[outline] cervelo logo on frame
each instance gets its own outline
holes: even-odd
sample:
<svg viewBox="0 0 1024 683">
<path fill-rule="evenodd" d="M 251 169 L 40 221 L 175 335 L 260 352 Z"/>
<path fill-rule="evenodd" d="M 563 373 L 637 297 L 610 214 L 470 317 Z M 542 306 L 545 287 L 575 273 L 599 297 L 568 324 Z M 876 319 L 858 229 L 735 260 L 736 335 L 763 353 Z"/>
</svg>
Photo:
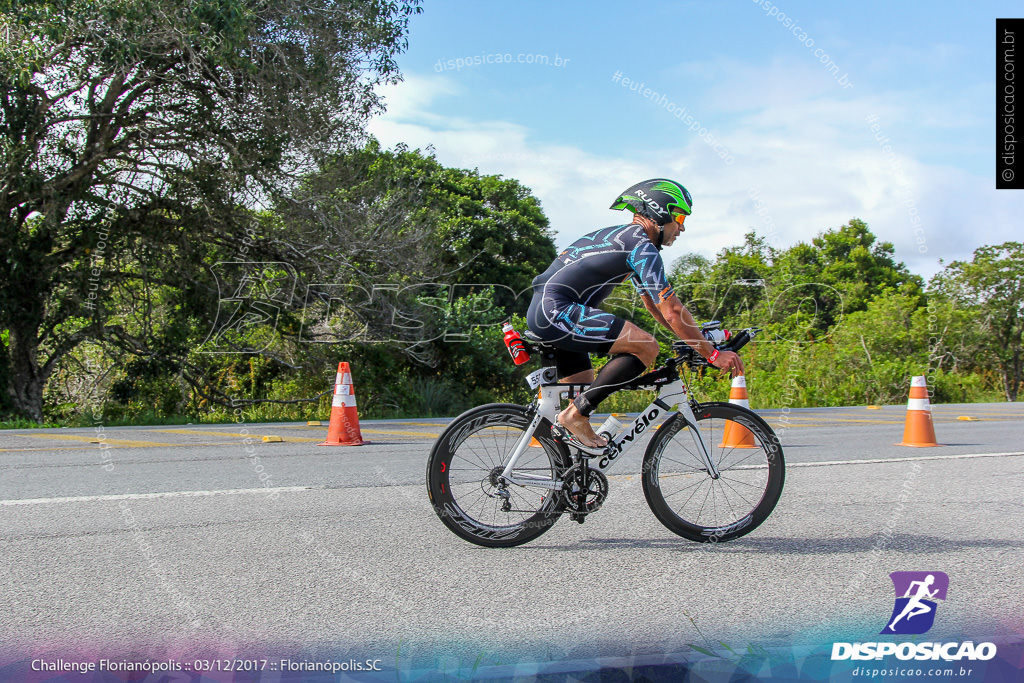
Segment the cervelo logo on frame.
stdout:
<svg viewBox="0 0 1024 683">
<path fill-rule="evenodd" d="M 924 634 L 933 626 L 937 608 L 936 599 L 945 601 L 949 584 L 949 575 L 939 571 L 922 572 L 916 571 L 897 571 L 890 574 L 894 586 L 896 598 L 893 611 L 886 626 L 880 634 Z"/>
<path fill-rule="evenodd" d="M 946 600 L 949 584 L 949 575 L 939 571 L 898 571 L 890 574 L 895 593 L 894 609 L 880 635 L 917 635 L 925 633 L 933 627 L 937 610 L 936 600 Z M 997 646 L 990 642 L 975 643 L 971 641 L 956 642 L 834 642 L 831 654 L 831 660 L 879 660 L 892 655 L 900 660 L 935 661 L 988 661 L 997 655 Z"/>
</svg>

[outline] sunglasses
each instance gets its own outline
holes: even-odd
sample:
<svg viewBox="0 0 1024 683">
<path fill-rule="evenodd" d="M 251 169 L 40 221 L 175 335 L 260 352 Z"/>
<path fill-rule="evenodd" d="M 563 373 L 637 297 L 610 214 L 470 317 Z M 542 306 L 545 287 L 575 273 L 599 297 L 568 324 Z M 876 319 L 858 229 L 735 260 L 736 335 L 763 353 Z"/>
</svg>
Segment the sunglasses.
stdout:
<svg viewBox="0 0 1024 683">
<path fill-rule="evenodd" d="M 673 220 L 680 225 L 683 225 L 685 219 L 688 214 L 678 213 L 674 213 L 673 216 Z"/>
</svg>

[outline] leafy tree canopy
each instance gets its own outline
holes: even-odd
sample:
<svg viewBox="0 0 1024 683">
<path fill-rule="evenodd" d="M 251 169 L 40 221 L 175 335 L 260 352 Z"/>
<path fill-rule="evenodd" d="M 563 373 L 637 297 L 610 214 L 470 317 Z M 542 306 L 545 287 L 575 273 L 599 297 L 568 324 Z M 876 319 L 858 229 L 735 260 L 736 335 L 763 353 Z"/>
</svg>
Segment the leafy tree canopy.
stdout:
<svg viewBox="0 0 1024 683">
<path fill-rule="evenodd" d="M 1022 345 L 1024 334 L 1024 244 L 1017 242 L 1007 242 L 1000 245 L 979 247 L 970 262 L 956 261 L 949 264 L 932 279 L 930 286 L 935 293 L 959 306 L 976 314 L 975 323 L 977 331 L 974 358 L 981 367 L 998 367 L 1003 380 L 1004 392 L 1008 401 L 1015 401 L 1024 378 L 1024 355 Z"/>
<path fill-rule="evenodd" d="M 41 418 L 41 388 L 61 358 L 86 338 L 107 338 L 130 347 L 135 342 L 112 332 L 95 303 L 99 281 L 109 288 L 129 281 L 170 283 L 187 288 L 210 249 L 236 254 L 253 243 L 250 218 L 238 208 L 257 206 L 286 191 L 323 156 L 353 145 L 370 114 L 381 107 L 373 86 L 399 78 L 394 56 L 404 48 L 407 17 L 418 9 L 418 0 L 347 2 L 335 0 L 0 0 L 0 243 L 0 329 L 9 329 L 7 388 L 15 411 Z M 112 252 L 134 265 L 111 267 Z"/>
<path fill-rule="evenodd" d="M 673 263 L 671 275 L 681 296 L 701 319 L 721 318 L 731 322 L 762 324 L 769 321 L 783 322 L 807 331 L 812 338 L 824 334 L 846 314 L 864 310 L 873 298 L 889 290 L 899 290 L 921 300 L 922 280 L 909 272 L 904 264 L 895 262 L 893 244 L 879 241 L 862 220 L 853 219 L 840 228 L 824 231 L 808 243 L 801 242 L 782 250 L 776 250 L 754 232 L 748 233 L 742 246 L 723 249 L 713 262 L 696 255 L 687 255 Z"/>
<path fill-rule="evenodd" d="M 337 264 L 326 281 L 357 284 L 367 289 L 384 284 L 402 284 L 418 295 L 443 291 L 447 298 L 495 287 L 495 305 L 506 315 L 514 311 L 524 313 L 529 301 L 531 280 L 557 256 L 545 216 L 529 189 L 512 179 L 442 166 L 430 151 L 411 150 L 404 146 L 387 151 L 373 140 L 362 149 L 331 158 L 317 172 L 306 177 L 297 191 L 276 209 L 286 238 L 295 241 L 292 253 L 307 253 L 328 242 L 333 246 L 326 250 Z M 361 324 L 371 324 L 380 310 L 371 307 L 361 318 Z"/>
</svg>

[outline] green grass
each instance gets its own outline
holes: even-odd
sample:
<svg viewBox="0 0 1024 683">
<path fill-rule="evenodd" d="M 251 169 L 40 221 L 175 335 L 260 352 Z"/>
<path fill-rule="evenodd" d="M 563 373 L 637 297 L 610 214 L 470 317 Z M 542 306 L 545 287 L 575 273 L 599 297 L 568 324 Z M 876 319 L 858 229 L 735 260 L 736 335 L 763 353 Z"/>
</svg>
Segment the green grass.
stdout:
<svg viewBox="0 0 1024 683">
<path fill-rule="evenodd" d="M 48 428 L 57 428 L 65 425 L 52 422 L 37 423 L 35 421 L 24 418 L 15 417 L 0 421 L 0 429 L 25 429 Z"/>
<path fill-rule="evenodd" d="M 131 426 L 159 426 L 163 425 L 257 423 L 323 421 L 330 420 L 330 402 L 323 409 L 311 404 L 294 405 L 266 404 L 247 407 L 238 419 L 231 411 L 221 410 L 194 415 L 180 414 L 165 415 L 152 410 L 145 410 L 129 414 L 107 415 L 98 420 L 94 419 L 91 413 L 79 413 L 58 421 L 48 420 L 40 423 L 24 418 L 11 418 L 0 421 L 0 429 L 79 428 L 86 428 L 101 424 L 108 427 Z M 360 419 L 411 419 L 440 416 L 445 417 L 443 408 L 426 411 L 388 409 L 381 411 L 359 408 Z"/>
</svg>

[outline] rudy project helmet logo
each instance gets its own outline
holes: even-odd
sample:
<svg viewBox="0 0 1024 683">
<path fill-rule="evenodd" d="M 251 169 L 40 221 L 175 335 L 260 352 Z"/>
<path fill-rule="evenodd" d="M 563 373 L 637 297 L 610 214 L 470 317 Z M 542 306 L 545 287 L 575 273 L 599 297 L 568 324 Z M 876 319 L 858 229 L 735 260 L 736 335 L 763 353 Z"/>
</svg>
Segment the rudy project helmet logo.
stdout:
<svg viewBox="0 0 1024 683">
<path fill-rule="evenodd" d="M 664 209 L 652 198 L 646 194 L 643 190 L 637 189 L 636 192 L 637 196 L 644 201 L 651 210 L 655 212 L 655 215 L 668 215 L 668 212 Z"/>
<path fill-rule="evenodd" d="M 949 583 L 949 575 L 939 571 L 924 572 L 906 571 L 899 571 L 890 573 L 894 586 L 896 598 L 894 608 L 887 625 L 880 634 L 923 634 L 933 626 L 937 608 L 936 600 L 945 600 Z"/>
</svg>

